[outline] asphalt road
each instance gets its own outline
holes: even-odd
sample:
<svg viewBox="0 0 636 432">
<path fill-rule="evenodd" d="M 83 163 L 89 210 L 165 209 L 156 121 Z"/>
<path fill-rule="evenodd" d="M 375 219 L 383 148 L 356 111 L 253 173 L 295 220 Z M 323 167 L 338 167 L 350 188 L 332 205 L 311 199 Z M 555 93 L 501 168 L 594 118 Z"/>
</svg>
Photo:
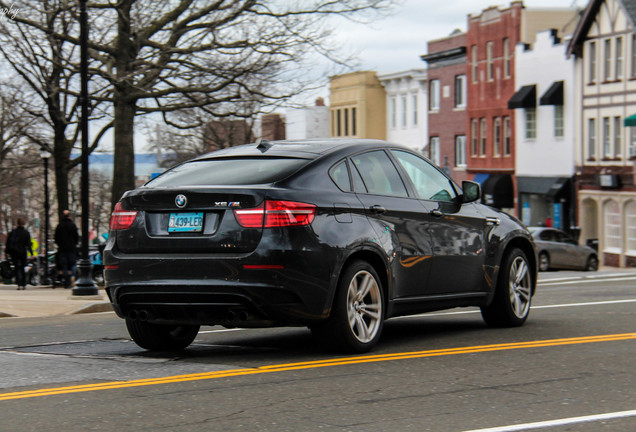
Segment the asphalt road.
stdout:
<svg viewBox="0 0 636 432">
<path fill-rule="evenodd" d="M 486 328 L 477 310 L 461 309 L 387 321 L 381 344 L 370 354 L 350 357 L 320 352 L 314 345 L 309 331 L 301 328 L 283 329 L 229 330 L 216 327 L 204 327 L 191 348 L 180 354 L 148 354 L 129 341 L 123 322 L 110 313 L 37 319 L 24 318 L 0 320 L 0 431 L 119 431 L 123 430 L 166 431 L 492 431 L 534 430 L 591 432 L 636 430 L 636 377 L 632 360 L 636 357 L 636 276 L 541 283 L 527 325 L 513 329 Z M 552 273 L 549 279 L 558 279 L 564 273 Z"/>
</svg>

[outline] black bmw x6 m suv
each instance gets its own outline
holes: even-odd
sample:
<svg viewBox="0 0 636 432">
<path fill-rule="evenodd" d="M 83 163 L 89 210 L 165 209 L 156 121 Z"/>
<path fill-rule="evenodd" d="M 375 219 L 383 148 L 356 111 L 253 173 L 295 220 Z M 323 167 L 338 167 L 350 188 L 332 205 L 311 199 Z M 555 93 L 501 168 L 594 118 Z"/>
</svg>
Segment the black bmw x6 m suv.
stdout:
<svg viewBox="0 0 636 432">
<path fill-rule="evenodd" d="M 106 290 L 117 314 L 125 320 L 131 337 L 140 347 L 150 350 L 179 350 L 190 345 L 202 324 L 232 327 L 308 326 L 317 339 L 332 348 L 352 352 L 368 352 L 378 341 L 386 318 L 456 307 L 479 306 L 485 321 L 492 326 L 520 326 L 526 321 L 536 285 L 536 251 L 528 230 L 511 216 L 478 203 L 481 188 L 474 182 L 464 182 L 461 187 L 428 160 L 412 150 L 379 140 L 316 140 L 259 142 L 217 151 L 176 166 L 137 189 L 124 194 L 112 214 L 109 239 L 104 254 Z"/>
</svg>

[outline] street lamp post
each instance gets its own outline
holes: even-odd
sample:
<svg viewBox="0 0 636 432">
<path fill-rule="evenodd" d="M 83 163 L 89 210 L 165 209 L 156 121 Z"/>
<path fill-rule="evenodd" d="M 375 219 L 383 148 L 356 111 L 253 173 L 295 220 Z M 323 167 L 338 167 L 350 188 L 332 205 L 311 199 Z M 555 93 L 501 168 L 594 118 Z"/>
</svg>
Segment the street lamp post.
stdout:
<svg viewBox="0 0 636 432">
<path fill-rule="evenodd" d="M 79 296 L 98 295 L 98 289 L 92 278 L 92 273 L 93 267 L 88 255 L 89 200 L 88 165 L 88 72 L 88 23 L 86 7 L 87 0 L 79 0 L 80 12 L 79 16 L 80 24 L 80 66 L 81 90 L 80 94 L 81 110 L 81 122 L 80 122 L 82 138 L 81 143 L 82 150 L 81 157 L 81 204 L 82 208 L 81 231 L 81 251 L 80 258 L 78 262 L 78 278 L 72 292 L 73 296 Z"/>
<path fill-rule="evenodd" d="M 49 195 L 48 182 L 49 158 L 51 157 L 51 153 L 43 149 L 40 154 L 44 164 L 44 230 L 44 258 L 41 262 L 42 267 L 43 265 L 41 282 L 44 286 L 49 283 L 48 264 L 49 246 L 48 248 L 49 234 L 49 214 L 50 210 Z"/>
</svg>

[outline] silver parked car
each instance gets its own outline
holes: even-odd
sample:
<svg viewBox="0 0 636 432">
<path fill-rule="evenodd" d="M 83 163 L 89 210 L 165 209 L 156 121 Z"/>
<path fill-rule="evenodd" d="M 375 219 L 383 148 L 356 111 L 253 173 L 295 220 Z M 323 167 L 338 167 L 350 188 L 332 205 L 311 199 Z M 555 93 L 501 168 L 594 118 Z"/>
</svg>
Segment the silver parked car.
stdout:
<svg viewBox="0 0 636 432">
<path fill-rule="evenodd" d="M 594 271 L 598 270 L 599 261 L 596 251 L 588 246 L 580 245 L 574 239 L 564 232 L 558 229 L 542 227 L 528 227 L 535 241 L 537 248 L 539 267 L 539 271 L 547 271 L 551 269 L 574 269 L 590 271 Z"/>
</svg>

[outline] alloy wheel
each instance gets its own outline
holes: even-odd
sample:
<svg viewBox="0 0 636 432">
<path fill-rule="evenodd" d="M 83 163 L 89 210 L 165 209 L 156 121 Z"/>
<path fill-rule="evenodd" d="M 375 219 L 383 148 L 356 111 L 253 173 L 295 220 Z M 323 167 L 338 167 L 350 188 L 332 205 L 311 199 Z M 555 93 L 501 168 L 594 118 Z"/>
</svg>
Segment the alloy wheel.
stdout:
<svg viewBox="0 0 636 432">
<path fill-rule="evenodd" d="M 347 299 L 347 315 L 350 327 L 356 339 L 362 343 L 367 343 L 373 340 L 380 328 L 382 317 L 382 302 L 380 288 L 377 281 L 372 274 L 365 270 L 360 270 L 351 280 L 348 288 Z"/>
<path fill-rule="evenodd" d="M 510 267 L 509 284 L 510 305 L 511 305 L 513 313 L 519 318 L 524 318 L 528 313 L 531 300 L 531 288 L 532 284 L 527 262 L 523 257 L 517 256 Z"/>
</svg>

